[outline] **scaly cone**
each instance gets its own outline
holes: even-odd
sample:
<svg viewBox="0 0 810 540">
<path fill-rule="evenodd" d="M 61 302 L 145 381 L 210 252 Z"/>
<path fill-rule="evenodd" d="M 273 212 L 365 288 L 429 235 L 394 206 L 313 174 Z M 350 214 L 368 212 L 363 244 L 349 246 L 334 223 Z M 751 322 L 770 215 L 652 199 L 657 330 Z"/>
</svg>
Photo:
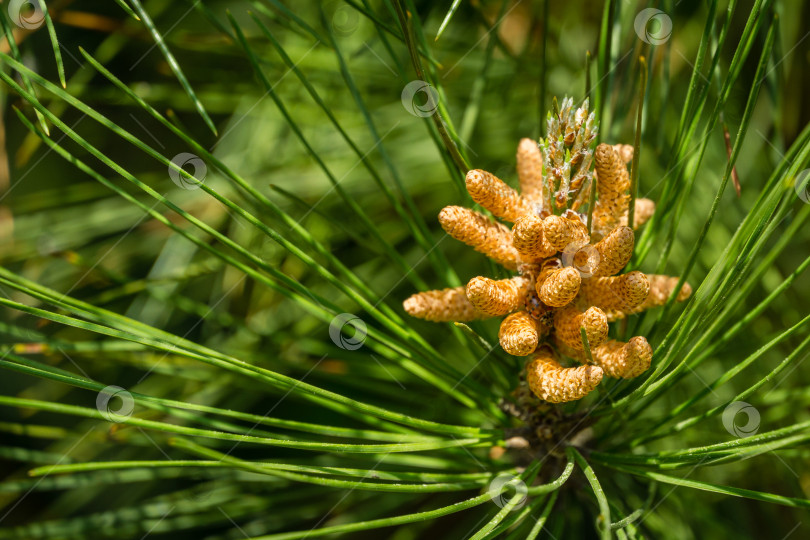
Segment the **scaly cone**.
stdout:
<svg viewBox="0 0 810 540">
<path fill-rule="evenodd" d="M 480 275 L 471 279 L 467 286 L 415 294 L 404 302 L 404 309 L 413 316 L 439 322 L 502 317 L 498 340 L 505 352 L 517 356 L 535 355 L 526 367 L 535 395 L 552 403 L 578 399 L 590 392 L 603 377 L 634 378 L 649 368 L 653 351 L 645 338 L 638 336 L 625 343 L 607 339 L 609 322 L 664 304 L 676 286 L 679 278 L 644 274 L 638 271 L 619 274 L 633 255 L 635 233 L 628 227 L 629 177 L 626 164 L 633 158 L 633 146 L 601 144 L 594 150 L 590 149 L 597 132 L 593 113 L 589 113 L 587 101 L 575 111 L 572 99 L 567 98 L 548 115 L 546 137 L 538 144 L 528 139 L 521 140 L 516 154 L 520 193 L 487 171 L 473 170 L 466 175 L 466 187 L 474 201 L 500 219 L 515 224 L 511 228 L 474 210 L 451 205 L 443 209 L 438 218 L 445 231 L 518 275 L 497 281 Z M 653 215 L 655 203 L 648 199 L 635 199 L 634 229 L 639 227 Z M 592 235 L 586 226 L 589 195 L 595 184 L 597 192 Z M 581 363 L 594 362 L 594 366 L 564 367 L 556 360 L 555 351 Z M 676 299 L 683 302 L 692 292 L 686 282 Z M 592 356 L 586 358 L 581 330 L 585 330 Z"/>
</svg>

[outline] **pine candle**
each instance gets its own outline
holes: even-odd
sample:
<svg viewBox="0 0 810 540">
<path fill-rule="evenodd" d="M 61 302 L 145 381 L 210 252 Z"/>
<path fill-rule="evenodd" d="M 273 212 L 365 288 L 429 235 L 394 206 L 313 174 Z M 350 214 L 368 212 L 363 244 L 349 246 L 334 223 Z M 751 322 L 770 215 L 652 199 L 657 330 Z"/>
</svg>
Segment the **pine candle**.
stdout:
<svg viewBox="0 0 810 540">
<path fill-rule="evenodd" d="M 466 321 L 503 316 L 498 339 L 505 352 L 517 356 L 533 355 L 526 364 L 526 379 L 532 392 L 543 401 L 558 403 L 580 399 L 595 389 L 603 377 L 634 378 L 650 368 L 653 352 L 644 336 L 633 337 L 627 343 L 608 339 L 608 323 L 664 304 L 677 285 L 677 278 L 633 271 L 617 276 L 630 260 L 634 247 L 634 232 L 628 225 L 630 179 L 627 167 L 633 156 L 633 146 L 600 144 L 592 151 L 591 146 L 597 134 L 593 113 L 588 114 L 588 101 L 574 111 L 572 98 L 567 98 L 547 116 L 547 137 L 538 144 L 529 139 L 521 140 L 516 154 L 520 193 L 486 170 L 468 171 L 465 186 L 475 202 L 501 220 L 513 223 L 513 228 L 473 210 L 457 206 L 446 206 L 439 214 L 440 225 L 449 234 L 518 275 L 508 279 L 494 280 L 481 276 L 472 278 L 465 287 L 415 293 L 403 303 L 409 315 L 437 322 Z M 636 199 L 633 227 L 641 227 L 652 215 L 656 206 L 650 199 Z M 586 209 L 594 183 L 597 197 L 592 213 L 592 232 L 588 232 Z M 685 283 L 676 300 L 682 301 L 690 297 L 691 287 Z M 566 367 L 558 361 L 564 356 L 586 365 Z M 581 334 L 584 329 L 591 355 L 587 356 Z"/>
</svg>

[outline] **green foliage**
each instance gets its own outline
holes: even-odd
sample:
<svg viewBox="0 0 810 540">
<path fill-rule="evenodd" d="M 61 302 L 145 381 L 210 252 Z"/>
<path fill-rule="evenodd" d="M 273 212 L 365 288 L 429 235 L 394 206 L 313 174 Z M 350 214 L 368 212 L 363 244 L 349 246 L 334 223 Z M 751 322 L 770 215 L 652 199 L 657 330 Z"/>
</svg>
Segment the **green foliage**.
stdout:
<svg viewBox="0 0 810 540">
<path fill-rule="evenodd" d="M 0 433 L 0 538 L 306 538 L 336 534 L 351 538 L 612 538 L 807 537 L 807 443 L 810 439 L 807 286 L 810 205 L 795 187 L 810 166 L 810 127 L 798 93 L 806 31 L 789 0 L 696 3 L 499 1 L 338 0 L 334 2 L 117 0 L 50 4 L 38 26 L 26 29 L 7 1 L 0 10 L 4 148 L 11 175 L 0 170 Z M 632 193 L 656 200 L 658 210 L 639 235 L 630 269 L 681 276 L 694 290 L 690 300 L 632 317 L 614 336 L 646 335 L 655 351 L 652 369 L 633 381 L 604 380 L 598 393 L 545 412 L 562 424 L 549 449 L 523 448 L 514 437 L 522 422 L 512 416 L 523 361 L 499 350 L 496 323 L 436 324 L 408 318 L 400 302 L 415 291 L 461 285 L 475 275 L 496 275 L 480 255 L 447 240 L 435 217 L 442 205 L 471 203 L 463 188 L 467 168 L 483 168 L 514 184 L 514 152 L 520 137 L 542 137 L 546 105 L 562 94 L 592 100 L 604 143 L 636 142 Z M 661 8 L 656 27 L 636 25 L 643 8 Z M 737 175 L 741 197 L 728 185 Z"/>
</svg>

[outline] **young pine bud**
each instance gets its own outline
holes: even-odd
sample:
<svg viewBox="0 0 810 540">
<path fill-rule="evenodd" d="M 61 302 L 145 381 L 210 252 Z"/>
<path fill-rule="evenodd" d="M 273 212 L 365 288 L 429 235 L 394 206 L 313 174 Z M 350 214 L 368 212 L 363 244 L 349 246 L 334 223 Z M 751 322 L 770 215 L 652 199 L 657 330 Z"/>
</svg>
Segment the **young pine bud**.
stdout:
<svg viewBox="0 0 810 540">
<path fill-rule="evenodd" d="M 650 290 L 650 284 L 645 273 L 634 271 L 619 276 L 607 277 L 593 277 L 582 282 L 580 298 L 583 304 L 597 306 L 608 314 L 609 319 L 624 318 L 625 312 L 637 307 L 645 301 Z"/>
<path fill-rule="evenodd" d="M 470 170 L 466 176 L 466 187 L 473 200 L 500 218 L 513 222 L 521 216 L 530 213 L 534 213 L 532 206 L 523 200 L 517 192 L 502 181 L 487 171 L 479 170 Z"/>
<path fill-rule="evenodd" d="M 541 301 L 545 304 L 552 307 L 563 307 L 570 303 L 577 295 L 580 289 L 581 279 L 579 271 L 572 267 L 564 267 L 560 268 L 549 268 L 542 271 L 537 280 L 536 285 L 536 291 Z"/>
<path fill-rule="evenodd" d="M 529 387 L 534 394 L 541 399 L 553 403 L 560 403 L 578 400 L 584 397 L 596 388 L 601 381 L 603 376 L 602 369 L 597 366 L 582 366 L 565 368 L 556 360 L 548 347 L 542 347 L 526 365 L 526 378 Z"/>
<path fill-rule="evenodd" d="M 633 253 L 634 243 L 634 233 L 629 227 L 623 226 L 619 226 L 596 244 L 594 246 L 599 258 L 596 266 L 591 273 L 595 276 L 610 276 L 619 272 L 627 263 L 630 259 Z"/>
<path fill-rule="evenodd" d="M 466 295 L 475 308 L 484 313 L 491 316 L 503 315 L 515 311 L 522 306 L 531 283 L 530 279 L 522 276 L 518 276 L 510 279 L 494 280 L 484 277 L 475 277 L 466 285 Z"/>
<path fill-rule="evenodd" d="M 655 204 L 652 200 L 644 198 L 638 198 L 635 202 L 635 211 L 633 229 L 637 229 L 647 222 L 651 218 L 655 211 Z M 623 226 L 627 226 L 628 222 L 628 211 L 625 211 L 618 223 Z"/>
<path fill-rule="evenodd" d="M 525 138 L 520 141 L 517 152 L 517 169 L 521 196 L 529 203 L 535 206 L 542 203 L 544 199 L 543 191 L 544 187 L 542 172 L 542 156 L 539 148 L 537 142 L 527 138 Z"/>
<path fill-rule="evenodd" d="M 499 332 L 499 342 L 504 351 L 511 355 L 518 356 L 525 356 L 533 352 L 537 347 L 540 337 L 548 332 L 548 328 L 541 325 L 525 311 L 519 311 L 509 315 L 502 321 Z"/>
<path fill-rule="evenodd" d="M 470 321 L 487 317 L 484 313 L 477 310 L 468 299 L 466 295 L 465 287 L 456 287 L 422 292 L 414 294 L 403 302 L 403 306 L 408 315 L 434 322 Z"/>
<path fill-rule="evenodd" d="M 650 366 L 653 353 L 652 349 L 644 337 L 639 336 L 631 338 L 627 343 L 612 340 L 608 341 L 599 346 L 595 347 L 591 350 L 594 362 L 597 366 L 601 367 L 606 376 L 618 378 L 633 378 L 645 372 Z"/>
<path fill-rule="evenodd" d="M 578 218 L 568 218 L 560 216 L 552 215 L 543 220 L 543 225 L 546 241 L 558 251 L 563 251 L 568 245 L 573 243 L 584 244 L 588 242 L 589 238 L 586 225 L 581 222 Z"/>
<path fill-rule="evenodd" d="M 457 206 L 447 206 L 439 213 L 439 221 L 444 230 L 454 238 L 472 247 L 506 268 L 516 270 L 519 256 L 512 243 L 511 231 L 505 226 L 472 210 Z"/>
<path fill-rule="evenodd" d="M 546 240 L 544 233 L 544 221 L 534 214 L 527 214 L 517 219 L 512 230 L 512 241 L 523 262 L 538 262 L 555 254 L 557 249 Z"/>
<path fill-rule="evenodd" d="M 597 307 L 590 307 L 583 313 L 571 305 L 556 311 L 554 315 L 554 326 L 556 338 L 565 345 L 579 351 L 584 350 L 580 329 L 584 327 L 591 349 L 601 344 L 607 339 L 608 329 L 608 322 L 605 313 Z"/>
</svg>

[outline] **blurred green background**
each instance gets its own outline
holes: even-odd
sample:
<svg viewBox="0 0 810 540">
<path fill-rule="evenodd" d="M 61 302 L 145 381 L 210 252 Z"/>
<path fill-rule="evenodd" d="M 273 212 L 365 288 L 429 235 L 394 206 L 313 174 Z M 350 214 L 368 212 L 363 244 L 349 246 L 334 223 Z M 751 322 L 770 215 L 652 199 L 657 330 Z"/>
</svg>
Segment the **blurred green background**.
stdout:
<svg viewBox="0 0 810 540">
<path fill-rule="evenodd" d="M 88 65 L 78 48 L 86 50 L 142 98 L 286 212 L 404 319 L 401 301 L 418 290 L 456 285 L 495 271 L 483 256 L 444 235 L 435 216 L 445 204 L 471 205 L 458 172 L 428 119 L 411 114 L 402 99 L 404 85 L 417 79 L 394 12 L 387 2 L 142 2 L 219 133 L 210 131 L 146 27 L 113 2 L 65 1 L 49 2 L 70 93 L 168 158 L 193 150 Z M 233 356 L 361 401 L 429 420 L 481 427 L 499 427 L 478 410 L 463 407 L 395 362 L 367 350 L 345 351 L 330 341 L 328 324 L 288 297 L 210 256 L 49 150 L 17 119 L 13 106 L 35 123 L 33 108 L 5 85 L 2 89 L 5 141 L 0 154 L 0 264 L 29 280 Z M 545 116 L 553 97 L 593 98 L 602 83 L 606 91 L 599 137 L 604 142 L 633 144 L 640 54 L 649 55 L 638 194 L 657 200 L 671 176 L 672 146 L 707 17 L 707 2 L 617 2 L 607 79 L 600 79 L 597 60 L 603 3 L 519 1 L 462 1 L 440 38 L 434 39 L 452 2 L 416 2 L 414 15 L 423 25 L 447 117 L 452 120 L 470 164 L 516 185 L 515 152 L 519 138 L 545 135 Z M 459 500 L 450 493 L 407 494 L 328 489 L 232 469 L 135 471 L 129 480 L 54 476 L 30 480 L 25 473 L 35 466 L 57 463 L 137 459 L 190 459 L 158 432 L 23 408 L 2 407 L 0 415 L 0 517 L 0 538 L 235 538 L 332 525 L 433 508 Z M 0 307 L 0 338 L 3 348 L 85 377 L 149 395 L 321 424 L 356 427 L 364 423 L 301 398 L 187 359 Z M 766 181 L 810 119 L 807 92 L 810 57 L 810 7 L 804 1 L 776 1 L 767 13 L 779 15 L 774 50 L 736 166 L 742 196 L 728 186 L 688 281 L 697 289 L 744 218 L 752 210 Z M 185 189 L 173 182 L 167 168 L 46 91 L 39 93 L 42 104 L 139 180 L 316 294 L 376 327 L 371 317 L 313 269 L 200 189 Z M 810 534 L 806 510 L 662 485 L 639 530 L 645 538 L 802 538 Z M 748 327 L 644 412 L 653 419 L 677 405 L 807 314 L 810 280 L 803 274 Z M 656 268 L 665 242 L 654 242 L 640 269 L 678 276 L 702 228 L 729 157 L 720 126 L 713 130 L 664 268 Z M 810 473 L 806 446 L 697 471 L 694 479 L 804 498 L 810 497 Z M 761 431 L 808 419 L 810 364 L 799 362 L 749 400 L 762 412 Z M 754 308 L 808 257 L 810 231 L 806 225 L 792 232 L 787 244 L 737 311 L 739 318 Z M 2 395 L 93 407 L 94 393 L 4 370 L 0 382 Z M 461 538 L 470 536 L 484 515 L 470 511 L 413 525 L 355 533 L 357 538 Z M 405 318 L 408 328 L 422 336 L 449 365 L 468 373 L 478 352 L 458 329 Z M 556 505 L 547 537 L 595 537 L 590 506 L 575 494 L 589 488 L 582 477 Z M 245 459 L 373 468 L 372 457 L 243 445 L 234 453 Z M 761 379 L 807 336 L 806 327 L 765 354 L 754 367 L 707 397 L 697 408 L 718 406 Z M 54 83 L 59 79 L 46 26 L 30 31 L 11 25 L 25 65 Z M 734 142 L 764 43 L 764 31 L 752 48 L 722 113 Z M 208 161 L 204 185 L 242 205 L 283 236 L 292 236 L 290 225 L 250 199 Z M 207 237 L 127 183 L 52 126 L 50 137 L 110 180 L 209 243 Z M 647 452 L 728 441 L 718 416 L 673 438 L 649 443 Z M 711 101 L 734 55 L 753 2 L 738 3 L 716 74 L 703 70 Z M 632 29 L 637 12 L 652 5 L 672 20 L 672 38 L 651 50 Z M 606 491 L 623 505 L 639 507 L 647 486 L 605 468 Z M 510 384 L 492 388 L 500 396 L 516 385 L 522 363 L 496 350 L 483 361 L 506 367 Z M 411 454 L 388 462 L 408 470 L 446 471 L 438 457 Z M 449 454 L 465 472 L 493 462 L 485 447 Z M 272 89 L 262 86 L 229 21 L 228 11 L 243 30 Z M 387 249 L 353 213 L 332 182 L 366 212 Z M 768 244 L 776 245 L 804 205 L 797 200 Z M 295 68 L 286 62 L 248 12 L 263 20 Z M 497 341 L 496 321 L 474 325 L 491 344 Z M 427 226 L 431 250 L 414 239 L 419 219 Z M 38 306 L 30 296 L 3 287 L 3 297 Z M 701 140 L 704 122 L 689 144 L 688 171 Z M 329 119 L 325 107 L 356 146 L 354 152 Z M 319 94 L 324 107 L 314 100 L 298 74 Z M 489 386 L 482 367 L 469 377 Z M 164 418 L 160 412 L 136 409 L 145 418 Z M 391 263 L 390 250 L 402 258 L 403 267 Z M 669 328 L 656 328 L 658 343 Z M 586 77 L 586 53 L 594 55 Z M 396 205 L 414 221 L 405 223 Z"/>
</svg>

